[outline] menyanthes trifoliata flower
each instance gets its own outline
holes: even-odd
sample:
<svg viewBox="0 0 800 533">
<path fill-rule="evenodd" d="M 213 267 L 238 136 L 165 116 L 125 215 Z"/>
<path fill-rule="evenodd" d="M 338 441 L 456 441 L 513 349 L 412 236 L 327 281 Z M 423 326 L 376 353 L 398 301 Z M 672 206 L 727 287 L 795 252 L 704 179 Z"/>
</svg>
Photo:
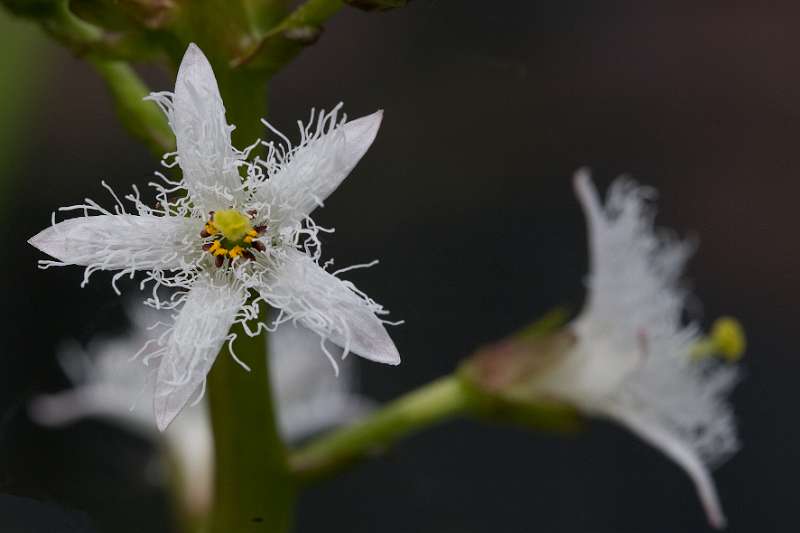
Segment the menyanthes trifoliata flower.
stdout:
<svg viewBox="0 0 800 533">
<path fill-rule="evenodd" d="M 739 357 L 745 349 L 744 334 L 736 321 L 727 317 L 717 321 L 710 336 L 704 338 L 696 324 L 684 322 L 685 301 L 690 294 L 679 285 L 680 275 L 693 247 L 653 230 L 653 211 L 646 205 L 656 191 L 619 178 L 611 187 L 604 207 L 587 172 L 579 171 L 575 178 L 575 190 L 587 216 L 590 259 L 587 300 L 581 314 L 563 329 L 551 334 L 525 332 L 480 351 L 464 365 L 462 374 L 486 396 L 516 405 L 563 402 L 586 414 L 615 420 L 661 451 L 684 469 L 693 481 L 710 523 L 720 529 L 726 522 L 708 467 L 721 463 L 739 447 L 732 413 L 725 396 L 737 380 L 737 369 L 711 356 L 732 361 Z"/>
<path fill-rule="evenodd" d="M 164 447 L 179 468 L 182 496 L 189 511 L 201 517 L 208 509 L 212 492 L 213 466 L 213 437 L 207 411 L 202 404 L 187 410 L 163 432 L 155 430 L 152 410 L 137 408 L 144 392 L 151 389 L 153 369 L 127 359 L 153 336 L 150 326 L 163 320 L 164 313 L 138 305 L 129 309 L 133 327 L 128 335 L 105 338 L 93 338 L 85 349 L 72 343 L 65 344 L 58 352 L 58 361 L 74 387 L 52 394 L 42 394 L 33 398 L 29 406 L 31 419 L 44 426 L 59 427 L 92 417 L 106 419 Z M 290 323 L 283 323 L 267 338 L 270 373 L 275 396 L 280 434 L 290 443 L 295 443 L 319 431 L 353 421 L 371 410 L 375 405 L 370 399 L 355 393 L 356 361 L 348 358 L 340 364 L 340 375 L 335 376 L 321 351 L 317 335 L 304 327 Z"/>
<path fill-rule="evenodd" d="M 320 336 L 323 347 L 326 339 L 344 348 L 344 356 L 351 352 L 380 363 L 398 364 L 401 359 L 380 318 L 387 311 L 351 284 L 320 266 L 319 229 L 308 216 L 338 187 L 371 145 L 381 122 L 382 111 L 350 122 L 339 116 L 339 106 L 329 113 L 312 113 L 308 124 L 300 127 L 301 141 L 295 147 L 280 133 L 281 143 L 265 142 L 266 156 L 247 160 L 251 147 L 241 152 L 231 145 L 231 132 L 212 68 L 200 49 L 192 43 L 181 62 L 174 92 L 154 93 L 149 97 L 162 107 L 176 136 L 177 152 L 164 157 L 166 166 L 180 166 L 183 178 L 175 182 L 159 174 L 160 181 L 153 184 L 158 202 L 154 208 L 145 204 L 136 188 L 124 198 L 133 203 L 134 213 L 127 213 L 120 199 L 112 213 L 91 200 L 62 210 L 81 210 L 83 216 L 55 223 L 28 241 L 58 261 L 40 261 L 41 266 L 85 265 L 84 285 L 95 270 L 117 270 L 112 283 L 139 270 L 146 273 L 142 285 L 152 281 L 152 295 L 146 303 L 158 309 L 179 309 L 169 329 L 151 342 L 146 360 L 160 357 L 154 397 L 157 426 L 163 430 L 192 398 L 202 394 L 205 378 L 222 346 L 235 338 L 229 328 L 238 321 L 251 336 L 268 326 L 257 321 L 263 301 L 280 311 L 272 326 L 292 320 L 303 324 Z M 159 287 L 178 289 L 168 297 L 159 297 Z"/>
</svg>

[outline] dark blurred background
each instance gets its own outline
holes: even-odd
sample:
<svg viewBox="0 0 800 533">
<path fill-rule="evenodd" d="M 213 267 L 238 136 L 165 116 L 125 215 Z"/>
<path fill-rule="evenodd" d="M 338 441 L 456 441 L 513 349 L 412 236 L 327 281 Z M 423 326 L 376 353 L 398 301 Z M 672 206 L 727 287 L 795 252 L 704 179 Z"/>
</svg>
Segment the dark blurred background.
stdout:
<svg viewBox="0 0 800 533">
<path fill-rule="evenodd" d="M 799 273 L 797 143 L 800 138 L 800 70 L 798 64 L 800 6 L 794 2 L 665 2 L 610 1 L 510 2 L 419 0 L 406 9 L 378 15 L 348 9 L 329 24 L 321 40 L 273 81 L 270 121 L 289 133 L 311 107 L 330 107 L 342 99 L 351 117 L 385 108 L 385 121 L 374 147 L 315 220 L 336 228 L 324 251 L 341 266 L 381 258 L 379 267 L 353 273 L 350 278 L 407 323 L 391 331 L 405 360 L 399 368 L 361 364 L 363 391 L 382 402 L 447 372 L 476 346 L 502 337 L 551 308 L 564 303 L 579 310 L 587 264 L 583 218 L 570 189 L 573 170 L 589 165 L 602 189 L 623 172 L 660 190 L 659 223 L 700 239 L 701 246 L 688 271 L 707 322 L 725 312 L 741 319 L 750 335 L 744 381 L 734 396 L 744 449 L 714 474 L 733 531 L 795 531 L 800 442 L 796 411 Z M 0 64 L 7 91 L 26 97 L 4 117 L 2 309 L 3 342 L 0 433 L 0 492 L 36 498 L 90 518 L 99 532 L 167 532 L 171 521 L 166 496 L 142 479 L 150 444 L 102 422 L 84 422 L 61 432 L 36 428 L 25 416 L 25 402 L 33 393 L 66 386 L 53 354 L 63 338 L 85 342 L 97 334 L 125 330 L 122 305 L 102 273 L 81 290 L 81 268 L 36 270 L 37 253 L 24 241 L 48 223 L 51 210 L 90 197 L 104 200 L 101 178 L 119 190 L 148 181 L 157 163 L 117 122 L 104 86 L 84 63 L 23 31 L 18 38 L 32 51 L 23 64 Z M 586 433 L 567 438 L 463 421 L 447 424 L 405 441 L 394 450 L 302 495 L 297 531 L 398 532 L 700 532 L 708 529 L 688 477 L 659 453 L 617 426 L 593 421 Z M 171 76 L 148 72 L 156 90 L 171 89 Z"/>
</svg>

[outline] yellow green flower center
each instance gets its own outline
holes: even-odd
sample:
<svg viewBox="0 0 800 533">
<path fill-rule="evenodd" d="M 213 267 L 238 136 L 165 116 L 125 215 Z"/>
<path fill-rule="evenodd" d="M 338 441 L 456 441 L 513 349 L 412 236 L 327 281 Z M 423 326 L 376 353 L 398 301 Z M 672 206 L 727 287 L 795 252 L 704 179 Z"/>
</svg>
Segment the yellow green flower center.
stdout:
<svg viewBox="0 0 800 533">
<path fill-rule="evenodd" d="M 210 221 L 219 232 L 228 240 L 234 242 L 240 241 L 247 233 L 253 229 L 250 223 L 250 218 L 238 211 L 233 209 L 215 211 Z"/>
<path fill-rule="evenodd" d="M 215 257 L 215 261 L 218 268 L 223 265 L 225 258 L 233 260 L 242 257 L 246 259 L 254 259 L 253 253 L 250 248 L 263 252 L 267 248 L 259 241 L 253 241 L 266 230 L 266 226 L 252 226 L 253 213 L 249 216 L 234 209 L 227 209 L 209 213 L 211 217 L 206 223 L 201 233 L 202 238 L 213 237 L 213 240 L 204 244 L 203 249 Z"/>
</svg>

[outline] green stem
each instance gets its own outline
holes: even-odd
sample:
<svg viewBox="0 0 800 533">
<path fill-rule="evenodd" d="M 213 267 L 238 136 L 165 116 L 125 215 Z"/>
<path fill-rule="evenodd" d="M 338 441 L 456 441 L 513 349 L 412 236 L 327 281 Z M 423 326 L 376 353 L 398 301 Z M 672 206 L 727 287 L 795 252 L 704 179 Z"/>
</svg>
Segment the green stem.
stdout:
<svg viewBox="0 0 800 533">
<path fill-rule="evenodd" d="M 155 103 L 142 99 L 150 93 L 149 88 L 144 84 L 132 68 L 126 63 L 118 61 L 109 61 L 89 56 L 88 60 L 106 83 L 114 100 L 117 113 L 122 123 L 132 135 L 144 142 L 153 153 L 159 157 L 165 153 L 175 150 L 175 139 L 164 115 Z"/>
<path fill-rule="evenodd" d="M 459 380 L 454 374 L 436 380 L 393 401 L 364 420 L 345 428 L 339 429 L 321 437 L 291 454 L 291 467 L 299 481 L 307 482 L 332 473 L 368 454 L 386 447 L 417 430 L 460 415 L 466 411 L 469 405 L 469 396 Z"/>
<path fill-rule="evenodd" d="M 232 61 L 232 66 L 239 67 L 246 65 L 252 66 L 264 71 L 269 75 L 273 75 L 289 62 L 306 46 L 315 42 L 322 30 L 322 25 L 343 7 L 343 0 L 308 0 L 297 8 L 277 25 L 261 36 L 256 42 Z"/>
<path fill-rule="evenodd" d="M 164 153 L 174 149 L 174 138 L 165 118 L 156 105 L 141 100 L 151 92 L 146 85 L 126 62 L 110 58 L 104 51 L 104 32 L 99 28 L 82 20 L 73 14 L 66 0 L 53 1 L 44 5 L 36 16 L 46 32 L 73 50 L 76 54 L 85 56 L 108 86 L 114 100 L 117 112 L 123 125 L 136 137 L 145 142 L 150 149 L 159 157 Z"/>
<path fill-rule="evenodd" d="M 286 451 L 277 430 L 264 336 L 249 337 L 237 325 L 233 329 L 238 335 L 235 345 L 236 353 L 251 367 L 248 373 L 232 359 L 225 346 L 208 376 L 208 394 L 215 449 L 215 492 L 211 515 L 210 533 L 283 533 L 289 530 L 292 520 L 295 492 L 288 465 Z"/>
<path fill-rule="evenodd" d="M 238 365 L 224 347 L 209 375 L 208 391 L 215 448 L 215 494 L 212 509 L 210 533 L 285 533 L 291 525 L 295 498 L 295 488 L 289 468 L 287 453 L 278 431 L 268 368 L 267 347 L 264 336 L 248 337 L 238 325 L 232 329 L 238 336 L 234 347 L 237 355 L 252 368 L 248 373 Z M 233 140 L 235 145 L 241 147 L 256 140 L 264 127 L 258 122 L 266 113 L 266 80 L 251 73 L 234 73 L 218 62 L 215 69 L 226 109 L 228 122 L 237 126 Z"/>
</svg>

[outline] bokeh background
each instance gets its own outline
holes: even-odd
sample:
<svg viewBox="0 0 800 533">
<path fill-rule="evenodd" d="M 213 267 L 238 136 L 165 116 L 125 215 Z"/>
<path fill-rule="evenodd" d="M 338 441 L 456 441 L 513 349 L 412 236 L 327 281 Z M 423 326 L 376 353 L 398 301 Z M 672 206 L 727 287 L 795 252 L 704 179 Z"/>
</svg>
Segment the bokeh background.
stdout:
<svg viewBox="0 0 800 533">
<path fill-rule="evenodd" d="M 385 108 L 385 123 L 372 150 L 315 219 L 338 230 L 325 241 L 325 253 L 341 266 L 381 258 L 379 267 L 352 273 L 351 279 L 407 323 L 391 331 L 405 359 L 400 368 L 361 364 L 362 391 L 382 402 L 449 371 L 473 348 L 504 336 L 557 304 L 580 308 L 587 264 L 583 219 L 571 191 L 571 175 L 578 166 L 590 166 L 601 188 L 624 172 L 660 190 L 659 223 L 700 240 L 699 251 L 689 268 L 699 316 L 708 321 L 725 312 L 741 318 L 749 334 L 750 348 L 743 365 L 747 377 L 734 395 L 744 449 L 715 474 L 732 531 L 796 531 L 797 478 L 800 473 L 800 430 L 797 422 L 799 251 L 797 143 L 800 138 L 800 70 L 798 64 L 800 7 L 794 2 L 655 2 L 419 0 L 405 9 L 378 15 L 348 9 L 329 24 L 321 40 L 273 81 L 270 120 L 286 132 L 313 107 L 330 107 L 342 99 L 351 117 Z M 4 499 L 3 509 L 30 524 L 59 523 L 101 532 L 167 532 L 171 522 L 167 496 L 143 475 L 153 450 L 147 442 L 101 421 L 89 421 L 58 431 L 39 429 L 26 419 L 25 404 L 34 393 L 61 389 L 68 384 L 53 355 L 62 341 L 125 331 L 124 309 L 102 273 L 81 290 L 81 269 L 36 270 L 37 253 L 24 241 L 48 223 L 51 210 L 89 197 L 110 200 L 99 184 L 102 178 L 118 190 L 147 182 L 157 163 L 116 121 L 105 87 L 86 65 L 3 13 L 0 64 L 2 277 L 2 356 L 0 364 L 0 492 L 40 501 Z M 301 498 L 296 531 L 398 532 L 700 532 L 708 530 L 688 477 L 664 457 L 617 426 L 592 421 L 587 432 L 568 438 L 464 421 L 449 423 L 407 440 L 388 453 L 308 492 Z M 170 89 L 174 80 L 162 72 L 146 71 L 155 89 Z"/>
</svg>

